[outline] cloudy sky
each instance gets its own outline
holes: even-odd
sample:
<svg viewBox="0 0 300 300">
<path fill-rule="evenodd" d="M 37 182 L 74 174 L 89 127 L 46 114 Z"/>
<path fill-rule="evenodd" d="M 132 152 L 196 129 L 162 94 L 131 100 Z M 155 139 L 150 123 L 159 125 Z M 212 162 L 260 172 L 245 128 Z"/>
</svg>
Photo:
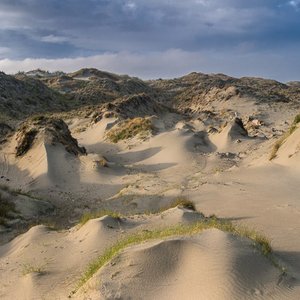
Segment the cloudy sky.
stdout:
<svg viewBox="0 0 300 300">
<path fill-rule="evenodd" d="M 300 80 L 300 0 L 115 0 L 0 0 L 0 69 L 7 73 L 40 68 L 52 71 L 56 70 L 73 71 L 82 67 L 94 67 L 113 72 L 130 74 L 144 78 L 175 77 L 194 71 L 209 73 L 224 73 L 235 76 L 257 76 L 273 78 L 281 81 Z"/>
</svg>

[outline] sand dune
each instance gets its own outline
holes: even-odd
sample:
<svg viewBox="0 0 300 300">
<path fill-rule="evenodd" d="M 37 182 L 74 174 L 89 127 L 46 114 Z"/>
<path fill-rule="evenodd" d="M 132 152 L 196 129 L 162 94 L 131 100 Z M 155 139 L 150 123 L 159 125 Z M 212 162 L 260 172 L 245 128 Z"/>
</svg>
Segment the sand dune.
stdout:
<svg viewBox="0 0 300 300">
<path fill-rule="evenodd" d="M 292 279 L 285 276 L 266 258 L 256 251 L 248 240 L 238 238 L 218 230 L 208 230 L 197 236 L 189 238 L 175 238 L 164 241 L 149 242 L 144 244 L 128 248 L 103 268 L 88 284 L 85 299 L 209 299 L 297 299 L 300 291 L 294 289 Z M 78 299 L 84 296 L 80 295 Z"/>
<path fill-rule="evenodd" d="M 139 230 L 144 230 L 163 227 L 177 224 L 181 222 L 190 222 L 201 219 L 203 215 L 184 209 L 174 208 L 164 213 L 163 220 L 160 215 L 140 216 L 126 219 L 124 218 L 120 219 L 106 216 L 88 221 L 84 226 L 71 228 L 70 230 L 57 232 L 50 229 L 43 225 L 33 227 L 27 232 L 19 236 L 10 242 L 0 247 L 0 264 L 1 272 L 0 279 L 1 283 L 0 292 L 1 299 L 20 299 L 24 289 L 26 297 L 22 299 L 55 299 L 57 298 L 66 299 L 71 292 L 75 289 L 80 277 L 90 262 L 101 254 L 110 245 L 126 235 Z M 22 286 L 22 289 L 16 289 L 15 286 Z"/>
<path fill-rule="evenodd" d="M 162 214 L 119 219 L 108 216 L 88 221 L 85 225 L 60 232 L 52 231 L 44 226 L 37 226 L 0 248 L 1 284 L 0 295 L 2 299 L 67 299 L 70 294 L 75 299 L 184 299 L 187 294 L 189 299 L 296 299 L 299 292 L 299 282 L 290 276 L 285 275 L 255 248 L 250 240 L 214 229 L 207 230 L 200 234 L 189 237 L 174 237 L 163 241 L 159 240 L 129 247 L 96 273 L 79 291 L 72 295 L 72 291 L 76 288 L 81 275 L 87 267 L 88 263 L 103 253 L 106 248 L 128 234 L 143 230 L 162 228 L 184 222 L 189 223 L 202 219 L 202 215 L 186 209 L 173 208 Z"/>
</svg>

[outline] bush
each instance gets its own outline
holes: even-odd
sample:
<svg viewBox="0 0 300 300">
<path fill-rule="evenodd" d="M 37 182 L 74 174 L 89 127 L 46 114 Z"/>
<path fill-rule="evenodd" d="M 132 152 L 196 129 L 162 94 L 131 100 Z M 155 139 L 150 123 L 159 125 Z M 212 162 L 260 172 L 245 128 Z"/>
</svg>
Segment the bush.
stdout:
<svg viewBox="0 0 300 300">
<path fill-rule="evenodd" d="M 121 140 L 125 140 L 137 136 L 141 137 L 145 137 L 151 133 L 153 129 L 152 127 L 151 120 L 144 118 L 136 118 L 132 119 L 126 120 L 117 125 L 117 128 L 113 128 L 109 130 L 106 136 L 111 142 L 116 143 Z"/>
<path fill-rule="evenodd" d="M 0 225 L 6 225 L 6 219 L 12 218 L 11 217 L 11 213 L 16 212 L 15 205 L 15 204 L 7 199 L 0 193 Z"/>
</svg>

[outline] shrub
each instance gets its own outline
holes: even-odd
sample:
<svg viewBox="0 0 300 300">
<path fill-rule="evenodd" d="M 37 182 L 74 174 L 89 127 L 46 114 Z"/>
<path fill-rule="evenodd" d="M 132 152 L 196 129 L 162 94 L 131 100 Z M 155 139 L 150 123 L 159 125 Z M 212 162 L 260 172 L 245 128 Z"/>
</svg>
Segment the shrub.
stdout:
<svg viewBox="0 0 300 300">
<path fill-rule="evenodd" d="M 135 137 L 135 136 L 144 137 L 148 135 L 152 132 L 153 128 L 152 127 L 151 120 L 145 118 L 141 118 L 137 117 L 139 118 L 135 118 L 127 120 L 126 120 L 117 125 L 117 128 L 113 128 L 109 130 L 106 136 L 111 142 L 116 143 L 121 140 L 124 140 Z"/>
<path fill-rule="evenodd" d="M 15 205 L 14 203 L 10 201 L 6 198 L 0 193 L 0 225 L 6 225 L 6 219 L 12 218 L 10 214 L 13 212 L 16 212 Z"/>
</svg>

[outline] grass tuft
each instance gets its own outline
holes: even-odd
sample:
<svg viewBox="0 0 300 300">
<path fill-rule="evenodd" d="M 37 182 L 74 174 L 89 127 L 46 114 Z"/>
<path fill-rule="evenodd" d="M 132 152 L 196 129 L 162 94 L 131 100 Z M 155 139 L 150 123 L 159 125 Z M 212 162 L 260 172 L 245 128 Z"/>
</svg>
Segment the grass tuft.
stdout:
<svg viewBox="0 0 300 300">
<path fill-rule="evenodd" d="M 277 153 L 279 149 L 284 143 L 289 136 L 298 128 L 298 124 L 300 121 L 300 114 L 298 114 L 295 118 L 291 126 L 285 134 L 276 141 L 272 149 L 269 159 L 270 161 L 277 157 Z"/>
<path fill-rule="evenodd" d="M 296 115 L 296 116 L 294 120 L 293 124 L 298 124 L 300 121 L 300 114 Z"/>
<path fill-rule="evenodd" d="M 160 208 L 160 212 L 176 207 L 185 208 L 191 210 L 196 211 L 196 209 L 195 204 L 191 201 L 184 197 L 179 197 L 175 199 L 175 200 L 165 207 L 164 206 L 161 210 Z"/>
<path fill-rule="evenodd" d="M 43 274 L 45 273 L 45 269 L 44 266 L 36 266 L 29 264 L 23 264 L 22 273 L 23 276 L 26 276 L 28 274 L 35 273 L 39 274 Z"/>
<path fill-rule="evenodd" d="M 138 118 L 129 119 L 122 122 L 118 125 L 117 124 L 117 128 L 113 128 L 109 130 L 106 136 L 111 142 L 116 143 L 122 140 L 125 140 L 137 136 L 141 137 L 145 137 L 151 133 L 153 129 L 152 127 L 151 120 L 149 119 L 137 117 Z"/>
</svg>

